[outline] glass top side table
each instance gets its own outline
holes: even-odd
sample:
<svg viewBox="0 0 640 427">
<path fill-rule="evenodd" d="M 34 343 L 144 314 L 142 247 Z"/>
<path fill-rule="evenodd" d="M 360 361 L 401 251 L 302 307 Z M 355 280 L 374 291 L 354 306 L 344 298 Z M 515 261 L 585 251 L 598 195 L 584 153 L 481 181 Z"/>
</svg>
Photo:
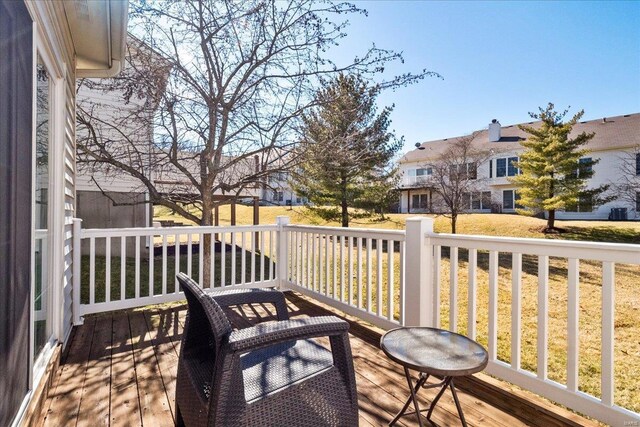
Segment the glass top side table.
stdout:
<svg viewBox="0 0 640 427">
<path fill-rule="evenodd" d="M 408 327 L 391 330 L 382 336 L 380 345 L 382 350 L 390 359 L 403 366 L 407 382 L 411 393 L 402 409 L 388 425 L 393 425 L 404 415 L 412 401 L 420 427 L 422 424 L 420 416 L 421 411 L 416 396 L 420 388 L 442 387 L 428 409 L 427 418 L 429 420 L 438 401 L 448 387 L 450 388 L 463 426 L 467 426 L 454 385 L 454 378 L 473 374 L 483 370 L 488 362 L 488 355 L 486 350 L 478 343 L 462 335 L 441 329 L 422 327 Z M 443 377 L 440 382 L 433 384 L 427 384 L 427 379 L 432 375 Z M 420 372 L 417 382 L 413 384 L 410 374 L 410 369 Z"/>
</svg>

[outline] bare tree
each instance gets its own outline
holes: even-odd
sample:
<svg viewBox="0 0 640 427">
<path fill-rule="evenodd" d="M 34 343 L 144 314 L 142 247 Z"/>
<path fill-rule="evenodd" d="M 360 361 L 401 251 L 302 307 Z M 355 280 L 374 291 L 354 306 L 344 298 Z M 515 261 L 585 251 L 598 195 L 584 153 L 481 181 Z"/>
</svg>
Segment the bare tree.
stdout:
<svg viewBox="0 0 640 427">
<path fill-rule="evenodd" d="M 476 133 L 449 141 L 442 153 L 425 164 L 431 171 L 426 180 L 426 185 L 435 193 L 430 208 L 432 212 L 450 218 L 451 232 L 455 234 L 457 221 L 459 215 L 469 210 L 472 198 L 475 193 L 479 197 L 486 178 L 478 176 L 478 168 L 490 158 L 490 152 L 478 149 L 473 144 Z"/>
<path fill-rule="evenodd" d="M 625 152 L 619 156 L 619 162 L 620 168 L 616 176 L 616 180 L 610 182 L 610 188 L 609 192 L 611 197 L 622 201 L 631 206 L 635 212 L 636 216 L 640 214 L 640 209 L 637 208 L 640 206 L 640 145 L 637 145 L 630 150 Z"/>
<path fill-rule="evenodd" d="M 139 1 L 131 3 L 130 30 L 153 54 L 138 49 L 129 71 L 103 85 L 105 90 L 120 89 L 129 102 L 136 97 L 150 98 L 120 121 L 128 128 L 145 130 L 144 123 L 153 122 L 153 137 L 150 143 L 141 143 L 139 134 L 125 134 L 122 126 L 110 124 L 98 117 L 98 108 L 79 109 L 79 123 L 88 137 L 78 143 L 79 158 L 97 168 L 106 166 L 139 179 L 150 195 L 150 202 L 169 207 L 184 217 L 203 225 L 213 224 L 212 209 L 227 196 L 240 196 L 245 190 L 266 182 L 266 177 L 296 163 L 293 145 L 298 139 L 296 132 L 301 115 L 316 104 L 313 96 L 320 82 L 342 72 L 354 72 L 369 78 L 383 70 L 389 61 L 402 60 L 400 54 L 373 46 L 346 64 L 336 64 L 327 58 L 327 51 L 344 37 L 348 21 L 343 17 L 366 12 L 350 4 L 307 0 L 269 1 L 195 0 L 179 1 L 169 0 Z M 417 74 L 407 73 L 379 83 L 384 88 L 413 83 L 430 74 L 423 70 Z M 205 264 L 210 258 L 210 241 L 204 240 Z M 114 129 L 102 133 L 99 128 L 106 126 Z"/>
</svg>

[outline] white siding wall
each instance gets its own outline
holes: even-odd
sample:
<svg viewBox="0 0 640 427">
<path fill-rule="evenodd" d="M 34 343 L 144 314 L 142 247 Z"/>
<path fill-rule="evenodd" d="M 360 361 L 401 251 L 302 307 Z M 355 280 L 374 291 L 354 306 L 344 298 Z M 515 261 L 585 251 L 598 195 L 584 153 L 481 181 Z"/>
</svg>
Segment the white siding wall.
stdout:
<svg viewBox="0 0 640 427">
<path fill-rule="evenodd" d="M 594 168 L 594 175 L 588 184 L 589 188 L 620 181 L 622 159 L 630 154 L 632 150 L 611 150 L 594 152 L 587 156 L 601 161 Z M 478 178 L 484 181 L 482 187 L 492 192 L 492 199 L 502 205 L 503 191 L 517 188 L 509 182 L 508 177 L 496 177 L 496 159 L 518 156 L 518 151 L 500 152 L 492 157 L 493 178 L 489 178 L 489 166 L 488 162 L 480 166 L 478 170 Z M 621 199 L 618 199 L 598 207 L 592 212 L 557 212 L 556 219 L 562 219 L 607 220 L 612 208 L 627 208 L 628 219 L 640 219 L 640 213 L 635 211 L 635 206 Z M 423 167 L 425 162 L 400 163 L 399 171 L 403 184 L 408 177 L 408 170 Z M 407 213 L 409 202 L 406 189 L 401 195 L 400 206 L 402 213 Z M 411 190 L 411 194 L 417 194 L 419 190 Z M 505 210 L 505 212 L 514 212 L 514 210 Z"/>
</svg>

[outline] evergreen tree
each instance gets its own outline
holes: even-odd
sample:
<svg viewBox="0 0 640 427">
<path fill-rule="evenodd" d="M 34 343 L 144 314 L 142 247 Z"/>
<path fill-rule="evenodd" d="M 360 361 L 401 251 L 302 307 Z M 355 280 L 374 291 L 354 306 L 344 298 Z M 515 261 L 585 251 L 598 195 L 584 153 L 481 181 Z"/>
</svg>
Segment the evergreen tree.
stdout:
<svg viewBox="0 0 640 427">
<path fill-rule="evenodd" d="M 318 108 L 304 116 L 300 148 L 301 158 L 299 172 L 292 184 L 297 193 L 307 198 L 313 211 L 325 220 L 340 220 L 343 227 L 348 227 L 350 218 L 369 216 L 375 211 L 383 211 L 388 200 L 386 196 L 394 187 L 392 160 L 402 146 L 402 141 L 389 131 L 391 107 L 386 107 L 378 114 L 375 101 L 380 91 L 380 86 L 369 86 L 360 76 L 340 74 L 316 94 Z"/>
<path fill-rule="evenodd" d="M 522 173 L 512 178 L 511 182 L 518 185 L 519 205 L 523 206 L 517 211 L 528 216 L 546 210 L 548 220 L 544 232 L 559 231 L 555 226 L 555 215 L 557 210 L 581 208 L 579 210 L 589 210 L 607 200 L 601 196 L 608 189 L 607 185 L 589 189 L 585 186 L 594 173 L 593 166 L 600 161 L 585 157 L 590 151 L 583 147 L 593 138 L 594 133 L 581 133 L 572 138 L 569 137 L 574 126 L 585 113 L 582 109 L 569 120 L 562 122 L 568 111 L 557 112 L 553 104 L 549 103 L 545 109 L 539 108 L 539 113 L 529 113 L 531 117 L 542 122 L 540 127 L 522 125 L 518 127 L 530 135 L 521 145 L 525 148 L 516 165 Z"/>
</svg>

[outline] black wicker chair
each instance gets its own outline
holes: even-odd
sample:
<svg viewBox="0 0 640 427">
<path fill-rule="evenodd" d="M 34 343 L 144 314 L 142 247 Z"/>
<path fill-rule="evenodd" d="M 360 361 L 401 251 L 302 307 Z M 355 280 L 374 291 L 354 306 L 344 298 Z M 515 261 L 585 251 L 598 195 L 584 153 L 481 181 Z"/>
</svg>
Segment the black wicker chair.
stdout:
<svg viewBox="0 0 640 427">
<path fill-rule="evenodd" d="M 177 277 L 187 298 L 188 312 L 179 359 L 176 390 L 176 424 L 190 426 L 354 426 L 358 424 L 358 406 L 355 380 L 348 334 L 348 323 L 333 316 L 327 316 L 288 320 L 283 293 L 256 290 L 207 294 L 189 277 L 180 272 Z M 276 305 L 278 321 L 261 323 L 255 326 L 233 331 L 221 306 L 250 303 L 251 299 Z M 331 351 L 310 338 L 330 337 Z"/>
</svg>

